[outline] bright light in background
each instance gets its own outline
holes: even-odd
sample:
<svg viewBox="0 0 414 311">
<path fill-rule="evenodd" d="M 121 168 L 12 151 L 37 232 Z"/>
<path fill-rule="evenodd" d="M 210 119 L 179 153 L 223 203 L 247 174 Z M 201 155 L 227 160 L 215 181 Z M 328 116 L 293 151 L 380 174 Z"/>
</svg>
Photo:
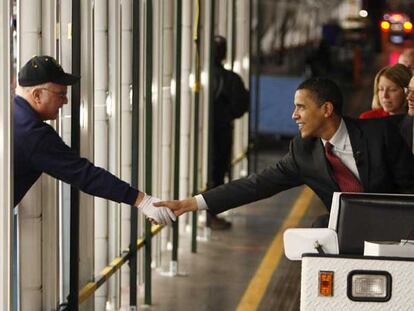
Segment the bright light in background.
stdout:
<svg viewBox="0 0 414 311">
<path fill-rule="evenodd" d="M 203 72 L 202 70 L 200 78 L 201 82 L 202 85 L 206 86 L 207 82 L 207 74 L 204 70 Z"/>
<path fill-rule="evenodd" d="M 175 79 L 171 79 L 170 87 L 171 93 L 171 94 L 174 98 L 176 94 L 176 83 Z"/>
<path fill-rule="evenodd" d="M 381 28 L 383 32 L 385 32 L 389 31 L 390 27 L 390 23 L 387 21 L 382 21 L 381 24 Z"/>
<path fill-rule="evenodd" d="M 364 18 L 368 16 L 368 12 L 365 10 L 360 10 L 359 13 L 360 17 L 364 17 Z"/>
<path fill-rule="evenodd" d="M 106 113 L 108 118 L 110 118 L 112 115 L 112 110 L 113 112 L 112 105 L 112 100 L 110 92 L 107 92 L 105 103 L 106 105 Z"/>
<path fill-rule="evenodd" d="M 152 95 L 152 103 L 156 103 L 158 100 L 158 91 L 157 84 L 153 83 L 151 87 Z"/>
<path fill-rule="evenodd" d="M 412 32 L 411 31 L 413 27 L 411 22 L 407 21 L 403 24 L 404 31 L 408 32 Z"/>
<path fill-rule="evenodd" d="M 239 61 L 234 61 L 233 67 L 233 71 L 237 73 L 240 73 L 241 69 L 241 65 Z"/>
<path fill-rule="evenodd" d="M 194 73 L 191 73 L 189 76 L 189 86 L 192 90 L 195 84 L 195 77 Z"/>
<path fill-rule="evenodd" d="M 231 70 L 231 64 L 229 62 L 225 62 L 223 66 L 224 66 L 225 69 L 230 70 Z"/>
<path fill-rule="evenodd" d="M 396 51 L 391 51 L 389 54 L 389 65 L 392 65 L 397 63 L 400 55 L 400 53 Z"/>
<path fill-rule="evenodd" d="M 81 128 L 86 128 L 87 116 L 87 111 L 86 106 L 84 102 L 85 101 L 81 101 L 80 110 L 80 124 Z"/>
<path fill-rule="evenodd" d="M 390 16 L 390 20 L 393 22 L 399 22 L 403 20 L 403 16 L 400 14 L 393 14 Z"/>
<path fill-rule="evenodd" d="M 249 62 L 249 57 L 245 56 L 244 58 L 243 56 L 242 64 L 242 68 L 247 71 L 248 69 L 249 71 L 250 60 Z"/>
<path fill-rule="evenodd" d="M 129 97 L 130 111 L 132 111 L 133 103 L 133 89 L 132 84 L 130 84 L 129 89 Z"/>
</svg>

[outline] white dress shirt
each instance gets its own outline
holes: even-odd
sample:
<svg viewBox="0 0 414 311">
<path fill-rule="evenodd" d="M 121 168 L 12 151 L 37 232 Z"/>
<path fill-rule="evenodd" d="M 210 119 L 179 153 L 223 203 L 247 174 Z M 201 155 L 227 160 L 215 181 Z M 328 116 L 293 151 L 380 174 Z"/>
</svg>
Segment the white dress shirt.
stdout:
<svg viewBox="0 0 414 311">
<path fill-rule="evenodd" d="M 333 152 L 352 173 L 360 180 L 360 177 L 357 168 L 352 147 L 350 141 L 349 135 L 344 121 L 341 120 L 340 126 L 332 137 L 329 141 L 333 146 L 332 150 Z M 327 141 L 321 138 L 324 147 Z"/>
<path fill-rule="evenodd" d="M 335 155 L 339 157 L 346 167 L 360 180 L 360 177 L 357 168 L 352 147 L 350 141 L 349 135 L 344 121 L 341 120 L 340 126 L 332 137 L 329 141 L 333 146 L 332 150 Z M 202 195 L 200 194 L 195 196 L 199 210 L 204 210 L 208 209 L 207 203 Z M 321 138 L 324 147 L 327 141 Z"/>
</svg>

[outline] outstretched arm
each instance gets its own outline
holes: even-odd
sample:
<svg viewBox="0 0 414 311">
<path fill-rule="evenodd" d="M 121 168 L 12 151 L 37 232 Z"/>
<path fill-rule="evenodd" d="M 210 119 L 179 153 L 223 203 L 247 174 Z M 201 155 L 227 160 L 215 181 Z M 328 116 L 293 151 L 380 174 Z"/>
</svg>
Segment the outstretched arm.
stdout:
<svg viewBox="0 0 414 311">
<path fill-rule="evenodd" d="M 197 200 L 193 197 L 185 199 L 181 200 L 162 201 L 155 203 L 154 202 L 154 206 L 159 207 L 166 207 L 173 211 L 176 216 L 179 216 L 187 212 L 194 211 L 198 210 Z"/>
</svg>

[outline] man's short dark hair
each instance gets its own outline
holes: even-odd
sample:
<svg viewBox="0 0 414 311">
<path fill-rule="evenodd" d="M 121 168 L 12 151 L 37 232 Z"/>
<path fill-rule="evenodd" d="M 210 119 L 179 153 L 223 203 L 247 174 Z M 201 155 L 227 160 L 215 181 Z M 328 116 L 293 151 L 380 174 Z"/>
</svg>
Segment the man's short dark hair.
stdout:
<svg viewBox="0 0 414 311">
<path fill-rule="evenodd" d="M 343 97 L 340 89 L 337 84 L 333 81 L 327 78 L 314 77 L 306 80 L 301 83 L 297 88 L 297 90 L 307 90 L 313 93 L 317 101 L 321 105 L 328 101 L 332 103 L 336 114 L 341 116 L 342 114 Z"/>
</svg>

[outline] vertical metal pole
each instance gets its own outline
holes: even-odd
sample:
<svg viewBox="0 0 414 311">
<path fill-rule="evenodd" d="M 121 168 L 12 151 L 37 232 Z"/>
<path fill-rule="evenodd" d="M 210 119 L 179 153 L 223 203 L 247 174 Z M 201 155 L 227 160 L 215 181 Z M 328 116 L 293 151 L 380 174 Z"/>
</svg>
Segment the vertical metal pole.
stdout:
<svg viewBox="0 0 414 311">
<path fill-rule="evenodd" d="M 93 65 L 94 69 L 93 83 L 94 87 L 94 112 L 93 110 L 94 120 L 93 130 L 94 136 L 94 142 L 93 147 L 95 165 L 107 169 L 109 168 L 109 119 L 107 101 L 109 98 L 109 77 L 108 36 L 108 3 L 105 1 L 95 1 L 94 10 L 94 45 L 93 49 L 94 53 Z M 108 252 L 108 231 L 109 227 L 108 222 L 109 210 L 108 201 L 101 198 L 94 197 L 94 228 L 95 233 L 94 262 L 94 270 L 96 276 L 106 265 L 110 259 Z M 94 298 L 94 306 L 95 310 L 101 310 L 105 309 L 106 302 L 111 299 L 108 294 L 108 289 L 112 287 L 108 281 L 100 290 L 95 293 Z"/>
<path fill-rule="evenodd" d="M 0 75 L 0 97 L 2 104 L 0 111 L 0 120 L 1 124 L 0 135 L 0 145 L 2 149 L 2 158 L 0 164 L 0 170 L 2 173 L 0 177 L 0 200 L 1 204 L 0 217 L 0 273 L 1 277 L 0 290 L 0 310 L 13 310 L 12 293 L 12 267 L 14 266 L 12 252 L 13 246 L 12 241 L 13 233 L 13 179 L 12 175 L 13 169 L 13 163 L 12 158 L 13 154 L 12 139 L 11 96 L 10 92 L 11 88 L 10 84 L 11 78 L 11 56 L 12 52 L 11 35 L 11 27 L 10 20 L 12 3 L 8 0 L 1 2 L 0 21 L 0 36 L 2 39 L 2 43 L 0 47 L 0 68 L 2 68 Z M 17 282 L 17 278 L 13 280 Z"/>
<path fill-rule="evenodd" d="M 145 151 L 145 165 L 146 169 L 145 180 L 145 191 L 148 193 L 152 193 L 152 73 L 153 61 L 152 57 L 153 49 L 152 51 L 153 35 L 152 0 L 147 0 L 146 17 L 146 50 L 145 57 L 146 61 L 145 96 L 146 100 L 145 117 L 145 128 L 146 138 L 145 142 L 146 146 Z M 152 249 L 151 240 L 151 223 L 146 219 L 145 226 L 145 274 L 144 272 L 145 286 L 144 303 L 147 305 L 151 305 L 152 301 L 151 296 L 151 254 Z"/>
<path fill-rule="evenodd" d="M 138 125 L 139 115 L 139 85 L 140 63 L 139 59 L 140 53 L 140 37 L 139 1 L 133 1 L 132 6 L 133 11 L 132 30 L 132 112 L 132 161 L 131 184 L 133 187 L 138 188 L 138 145 L 139 129 Z M 137 306 L 137 230 L 138 228 L 137 219 L 138 214 L 136 206 L 131 206 L 130 243 L 130 257 L 129 261 L 130 271 L 130 306 Z"/>
<path fill-rule="evenodd" d="M 211 0 L 210 12 L 210 16 L 209 22 L 210 24 L 208 40 L 209 44 L 208 57 L 209 62 L 208 67 L 209 68 L 208 73 L 208 94 L 209 92 L 208 100 L 209 98 L 208 107 L 208 164 L 207 172 L 208 188 L 216 185 L 213 185 L 213 167 L 212 163 L 214 150 L 214 138 L 213 134 L 214 130 L 214 109 L 213 90 L 212 86 L 214 65 L 213 55 L 214 45 L 214 37 L 215 33 L 214 29 L 215 17 L 215 0 Z"/>
<path fill-rule="evenodd" d="M 253 35 L 252 37 L 253 32 L 252 27 L 252 18 L 253 12 L 252 14 L 253 6 L 253 0 L 249 0 L 249 33 L 250 31 L 249 38 L 249 70 L 248 74 L 249 78 L 249 84 L 250 95 L 251 97 L 251 92 L 253 85 L 252 80 L 252 52 L 253 46 L 252 41 Z M 247 151 L 248 161 L 247 166 L 248 164 L 248 170 L 249 174 L 252 173 L 252 147 L 253 143 L 252 130 L 252 113 L 248 113 L 248 128 L 249 126 L 248 135 L 248 147 Z M 251 111 L 251 107 L 249 107 L 249 111 Z M 250 102 L 251 104 L 251 99 Z"/>
<path fill-rule="evenodd" d="M 132 162 L 131 183 L 133 187 L 138 188 L 138 149 L 139 127 L 138 123 L 139 117 L 139 94 L 140 60 L 140 4 L 138 0 L 134 0 L 133 3 L 133 13 L 132 46 L 133 44 L 132 53 Z M 138 227 L 138 212 L 136 206 L 131 206 L 130 243 L 130 260 L 129 258 L 130 274 L 129 280 L 130 286 L 130 307 L 137 307 L 137 249 Z"/>
<path fill-rule="evenodd" d="M 258 165 L 258 154 L 259 142 L 258 133 L 260 117 L 260 86 L 261 64 L 261 52 L 260 48 L 261 32 L 261 26 L 260 28 L 261 22 L 257 23 L 256 40 L 256 64 L 255 93 L 255 106 L 254 117 L 255 115 L 254 122 L 254 162 L 253 171 L 256 172 Z M 260 21 L 261 16 L 260 11 L 260 5 L 261 1 L 257 0 L 257 5 L 256 10 L 257 20 Z"/>
<path fill-rule="evenodd" d="M 71 235 L 70 242 L 70 280 L 69 307 L 70 310 L 78 310 L 79 275 L 79 191 L 71 185 L 71 196 L 70 231 Z M 72 0 L 72 70 L 74 75 L 80 76 L 81 68 L 80 64 L 81 60 L 81 36 L 80 32 L 81 20 L 81 5 L 80 0 Z M 80 83 L 76 83 L 71 90 L 72 105 L 71 122 L 71 148 L 78 154 L 80 154 Z"/>
<path fill-rule="evenodd" d="M 44 194 L 49 192 L 43 191 L 43 187 L 47 188 L 46 183 L 46 179 L 42 176 L 36 182 L 22 200 L 19 205 L 15 219 L 18 226 L 18 243 L 17 258 L 18 276 L 19 282 L 17 291 L 19 296 L 17 308 L 25 309 L 26 304 L 33 308 L 40 308 L 41 304 L 42 288 L 42 251 L 42 247 L 30 249 L 23 245 L 43 245 L 44 241 L 41 238 L 44 221 L 42 214 L 45 207 L 42 203 Z M 17 55 L 18 69 L 33 56 L 44 52 L 42 50 L 43 34 L 41 33 L 42 23 L 47 21 L 42 15 L 41 0 L 21 0 L 17 2 L 17 29 L 18 35 L 17 37 L 18 43 Z M 31 282 L 26 278 L 19 276 L 30 273 L 33 278 Z"/>
<path fill-rule="evenodd" d="M 175 79 L 176 83 L 175 96 L 175 135 L 174 158 L 174 191 L 173 193 L 174 199 L 179 199 L 179 176 L 180 168 L 179 164 L 180 148 L 180 138 L 181 116 L 181 61 L 182 53 L 181 55 L 182 35 L 182 0 L 176 0 L 175 13 L 176 30 L 175 39 Z M 175 221 L 172 227 L 173 232 L 172 259 L 173 264 L 178 262 L 179 224 L 179 218 Z"/>
<path fill-rule="evenodd" d="M 200 0 L 197 0 L 196 15 L 197 18 L 196 21 L 194 37 L 195 49 L 195 72 L 194 95 L 194 114 L 193 133 L 194 137 L 193 148 L 193 155 L 194 159 L 193 170 L 193 195 L 197 194 L 199 190 L 198 187 L 198 159 L 199 155 L 198 151 L 199 139 L 199 113 L 200 91 L 200 80 L 201 76 L 200 59 L 200 15 L 201 11 L 200 6 Z M 192 213 L 192 236 L 191 251 L 196 254 L 197 251 L 197 225 L 198 215 L 197 211 Z"/>
<path fill-rule="evenodd" d="M 230 61 L 232 70 L 233 70 L 236 50 L 236 5 L 236 0 L 230 0 L 232 1 L 231 6 L 232 4 L 232 8 L 231 13 L 232 13 L 231 18 L 231 42 L 229 39 L 228 41 L 232 46 L 231 53 L 231 57 Z"/>
</svg>

